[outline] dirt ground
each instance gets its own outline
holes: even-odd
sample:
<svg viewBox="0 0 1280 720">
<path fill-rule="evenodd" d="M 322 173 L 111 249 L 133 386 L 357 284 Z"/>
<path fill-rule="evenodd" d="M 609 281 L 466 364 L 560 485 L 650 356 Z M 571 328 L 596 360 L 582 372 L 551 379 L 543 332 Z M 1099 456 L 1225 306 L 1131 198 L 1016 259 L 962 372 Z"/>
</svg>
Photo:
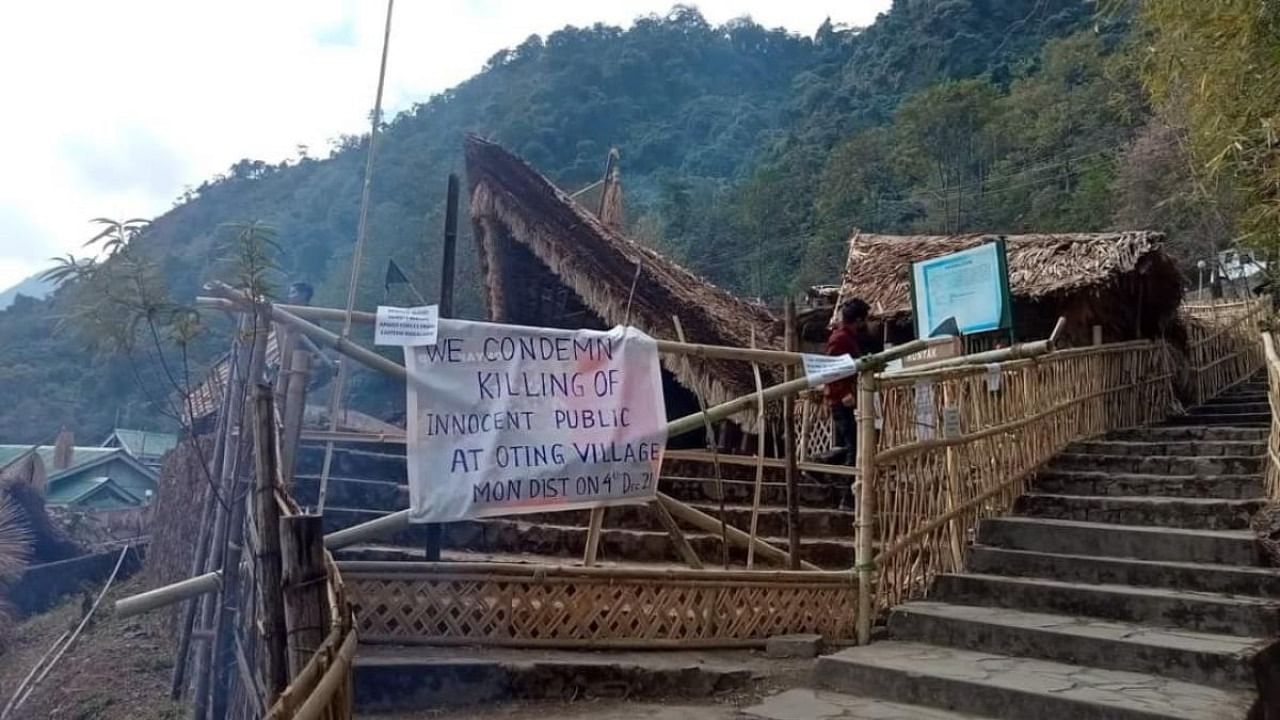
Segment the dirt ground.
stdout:
<svg viewBox="0 0 1280 720">
<path fill-rule="evenodd" d="M 112 589 L 87 628 L 13 717 L 20 718 L 63 720 L 176 720 L 185 716 L 182 708 L 167 699 L 172 661 L 169 638 L 164 616 L 155 614 L 125 620 L 110 616 L 113 600 L 145 589 L 135 579 Z M 64 632 L 73 630 L 81 619 L 85 598 L 74 597 L 53 610 L 28 619 L 17 627 L 8 645 L 0 653 L 0 707 L 7 703 L 27 673 Z"/>
</svg>

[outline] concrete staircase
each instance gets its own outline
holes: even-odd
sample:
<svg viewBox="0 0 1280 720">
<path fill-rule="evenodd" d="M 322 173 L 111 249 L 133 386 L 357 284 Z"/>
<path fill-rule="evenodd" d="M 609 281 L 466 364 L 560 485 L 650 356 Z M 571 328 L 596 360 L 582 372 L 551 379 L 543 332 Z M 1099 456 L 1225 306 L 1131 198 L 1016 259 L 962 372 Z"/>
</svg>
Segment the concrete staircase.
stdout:
<svg viewBox="0 0 1280 720">
<path fill-rule="evenodd" d="M 589 510 L 461 521 L 447 524 L 441 541 L 448 559 L 492 559 L 561 562 L 581 560 L 586 544 Z M 372 446 L 378 449 L 340 448 L 335 452 L 326 495 L 325 524 L 328 533 L 408 507 L 405 458 L 389 446 Z M 826 568 L 848 568 L 854 563 L 853 511 L 839 509 L 837 485 L 807 479 L 799 484 L 803 558 Z M 629 565 L 682 564 L 682 560 L 653 510 L 645 505 L 607 508 L 598 555 L 603 564 L 622 563 Z M 660 486 L 667 493 L 718 519 L 719 515 L 717 488 L 710 465 L 678 461 L 664 463 Z M 758 525 L 759 536 L 780 547 L 787 546 L 786 490 L 780 470 L 766 468 Z M 726 520 L 735 527 L 748 528 L 754 489 L 754 467 L 722 464 Z M 340 551 L 340 559 L 420 560 L 425 536 L 420 527 L 413 527 L 393 537 Z M 292 494 L 303 505 L 316 505 L 324 447 L 313 445 L 301 448 Z M 687 540 L 708 566 L 718 566 L 722 554 L 719 535 L 685 528 Z M 730 561 L 740 565 L 745 562 L 745 551 L 731 547 Z"/>
<path fill-rule="evenodd" d="M 1129 431 L 1069 447 L 1037 475 L 1032 492 L 1018 500 L 1012 516 L 983 522 L 964 573 L 938 577 L 926 599 L 893 609 L 884 640 L 819 658 L 814 672 L 827 706 L 855 708 L 829 718 L 967 717 L 1102 720 L 1226 720 L 1244 718 L 1255 695 L 1250 658 L 1280 632 L 1280 571 L 1267 567 L 1247 527 L 1250 514 L 1263 505 L 1261 473 L 1269 422 L 1264 381 L 1251 381 L 1163 426 Z M 778 718 L 776 701 L 745 711 L 751 717 Z"/>
</svg>

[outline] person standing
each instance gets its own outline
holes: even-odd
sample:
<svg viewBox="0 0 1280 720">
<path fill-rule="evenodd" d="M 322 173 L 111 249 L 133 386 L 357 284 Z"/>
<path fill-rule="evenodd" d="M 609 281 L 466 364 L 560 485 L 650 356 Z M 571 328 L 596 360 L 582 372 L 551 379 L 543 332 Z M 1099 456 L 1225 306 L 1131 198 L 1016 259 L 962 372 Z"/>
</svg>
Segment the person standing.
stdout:
<svg viewBox="0 0 1280 720">
<path fill-rule="evenodd" d="M 855 416 L 856 400 L 856 375 L 826 383 L 826 397 L 831 413 L 837 443 L 843 444 L 845 465 L 856 464 L 857 444 L 857 425 Z M 858 336 L 866 332 L 869 305 L 864 301 L 854 297 L 842 305 L 840 312 L 840 321 L 829 336 L 825 350 L 827 355 L 848 355 L 855 359 L 862 354 Z"/>
</svg>

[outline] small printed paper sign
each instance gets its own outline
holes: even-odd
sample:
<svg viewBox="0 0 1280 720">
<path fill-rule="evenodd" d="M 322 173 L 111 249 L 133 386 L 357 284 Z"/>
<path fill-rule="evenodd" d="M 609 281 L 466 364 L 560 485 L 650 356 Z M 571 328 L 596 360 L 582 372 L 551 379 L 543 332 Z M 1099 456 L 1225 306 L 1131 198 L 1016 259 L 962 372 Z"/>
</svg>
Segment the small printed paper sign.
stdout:
<svg viewBox="0 0 1280 720">
<path fill-rule="evenodd" d="M 915 393 L 915 421 L 918 440 L 933 440 L 936 435 L 937 420 L 933 397 L 933 383 L 929 380 L 920 380 L 914 385 Z"/>
<path fill-rule="evenodd" d="M 995 392 L 999 391 L 1001 387 L 1002 375 L 1001 369 L 999 364 L 988 364 L 986 367 L 986 385 L 989 392 Z"/>
<path fill-rule="evenodd" d="M 378 306 L 376 316 L 375 345 L 410 346 L 432 346 L 436 344 L 438 325 L 438 305 L 405 308 L 386 306 Z"/>
<path fill-rule="evenodd" d="M 943 430 L 943 438 L 948 439 L 960 437 L 962 433 L 961 426 L 961 419 L 959 408 L 954 406 L 945 406 L 942 408 Z"/>
<path fill-rule="evenodd" d="M 857 368 L 856 363 L 850 355 L 837 355 L 803 354 L 802 358 L 805 375 L 811 387 L 823 384 L 846 377 L 855 373 Z"/>
</svg>

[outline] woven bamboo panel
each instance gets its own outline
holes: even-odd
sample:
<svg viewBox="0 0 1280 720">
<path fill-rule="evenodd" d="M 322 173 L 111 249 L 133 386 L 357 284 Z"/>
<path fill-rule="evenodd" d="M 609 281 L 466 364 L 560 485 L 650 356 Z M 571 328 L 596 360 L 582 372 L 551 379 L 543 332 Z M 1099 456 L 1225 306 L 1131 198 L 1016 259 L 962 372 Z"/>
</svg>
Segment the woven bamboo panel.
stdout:
<svg viewBox="0 0 1280 720">
<path fill-rule="evenodd" d="M 1185 323 L 1188 335 L 1189 391 L 1195 404 L 1201 404 L 1231 386 L 1258 372 L 1265 363 L 1260 337 L 1271 317 L 1270 301 L 1264 298 L 1227 305 L 1182 307 L 1184 317 L 1194 318 L 1194 322 Z"/>
<path fill-rule="evenodd" d="M 1170 352 L 1163 344 L 1133 343 L 1060 352 L 1038 361 L 1018 361 L 1001 364 L 996 383 L 985 368 L 945 370 L 920 378 L 886 379 L 882 386 L 883 424 L 876 461 L 874 547 L 878 550 L 874 608 L 878 613 L 909 599 L 920 598 L 937 574 L 960 571 L 980 520 L 1007 513 L 1026 486 L 1034 470 L 1072 441 L 1161 418 L 1173 404 Z M 957 422 L 949 430 L 960 433 L 945 440 L 944 407 Z"/>
<path fill-rule="evenodd" d="M 797 454 L 800 459 L 814 458 L 828 453 L 834 446 L 833 436 L 834 432 L 830 409 L 821 394 L 803 395 L 796 404 L 796 410 L 794 418 L 797 441 Z"/>
<path fill-rule="evenodd" d="M 676 644 L 689 647 L 734 646 L 786 633 L 819 633 L 834 639 L 852 637 L 857 593 L 847 577 L 815 582 L 715 580 L 716 571 L 707 571 L 707 580 L 627 577 L 624 569 L 613 575 L 538 577 L 532 569 L 528 575 L 441 572 L 368 574 L 348 569 L 343 572 L 356 609 L 356 626 L 363 642 L 580 647 L 657 647 Z"/>
</svg>

